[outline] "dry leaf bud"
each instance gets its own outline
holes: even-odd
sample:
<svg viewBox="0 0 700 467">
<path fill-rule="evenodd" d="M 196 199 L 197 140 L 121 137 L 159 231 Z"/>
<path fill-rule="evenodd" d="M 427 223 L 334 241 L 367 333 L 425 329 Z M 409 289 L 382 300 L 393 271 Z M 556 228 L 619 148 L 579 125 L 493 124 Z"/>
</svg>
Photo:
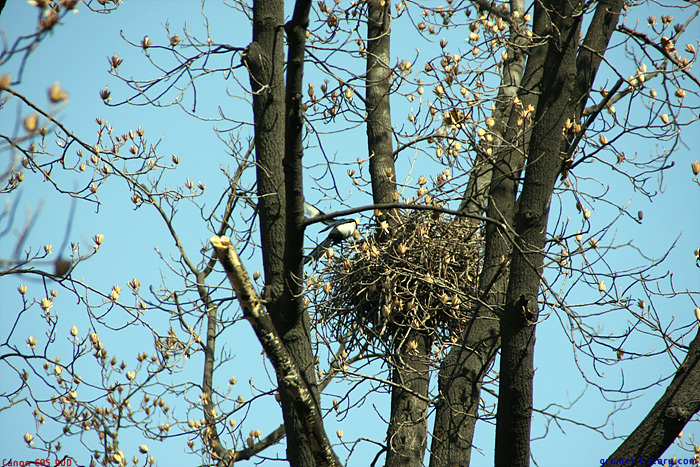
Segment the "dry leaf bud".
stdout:
<svg viewBox="0 0 700 467">
<path fill-rule="evenodd" d="M 381 308 L 381 313 L 383 318 L 386 319 L 390 316 L 391 313 L 391 309 L 388 305 L 384 304 Z"/>
<path fill-rule="evenodd" d="M 24 126 L 27 132 L 34 132 L 37 127 L 38 118 L 36 114 L 34 114 L 27 116 L 24 120 Z"/>
<path fill-rule="evenodd" d="M 63 90 L 58 82 L 55 82 L 49 89 L 49 98 L 52 103 L 58 103 L 64 100 L 68 97 L 67 93 Z"/>
<path fill-rule="evenodd" d="M 697 160 L 691 164 L 692 171 L 696 176 L 700 174 L 700 162 Z"/>
<path fill-rule="evenodd" d="M 8 90 L 10 87 L 12 79 L 10 75 L 8 74 L 3 74 L 5 75 L 0 76 L 0 90 Z"/>
</svg>

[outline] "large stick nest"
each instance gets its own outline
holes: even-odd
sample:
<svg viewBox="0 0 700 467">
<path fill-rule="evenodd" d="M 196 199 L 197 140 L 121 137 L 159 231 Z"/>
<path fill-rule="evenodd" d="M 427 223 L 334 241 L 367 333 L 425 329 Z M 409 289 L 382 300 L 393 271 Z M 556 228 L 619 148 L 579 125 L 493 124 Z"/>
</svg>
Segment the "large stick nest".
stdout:
<svg viewBox="0 0 700 467">
<path fill-rule="evenodd" d="M 330 331 L 335 339 L 352 336 L 347 346 L 353 347 L 359 344 L 362 336 L 371 344 L 398 345 L 412 330 L 428 334 L 437 341 L 452 342 L 463 330 L 477 295 L 477 280 L 481 268 L 483 240 L 478 223 L 462 218 L 452 218 L 433 212 L 420 211 L 399 215 L 395 227 L 382 229 L 339 247 L 338 251 L 329 250 L 323 257 L 317 271 L 307 282 L 316 312 L 316 319 L 325 333 Z"/>
</svg>

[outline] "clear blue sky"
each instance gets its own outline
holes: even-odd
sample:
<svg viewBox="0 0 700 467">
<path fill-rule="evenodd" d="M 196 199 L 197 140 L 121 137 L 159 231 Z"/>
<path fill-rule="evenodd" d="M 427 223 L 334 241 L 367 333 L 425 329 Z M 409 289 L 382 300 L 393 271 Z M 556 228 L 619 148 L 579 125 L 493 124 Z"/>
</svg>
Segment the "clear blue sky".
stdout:
<svg viewBox="0 0 700 467">
<path fill-rule="evenodd" d="M 194 120 L 178 110 L 141 107 L 106 108 L 97 92 L 108 84 L 117 102 L 128 94 L 108 72 L 107 58 L 116 52 L 124 59 L 121 74 L 141 78 L 156 76 L 140 51 L 126 45 L 119 34 L 137 43 L 147 34 L 155 43 L 167 41 L 163 23 L 181 35 L 185 23 L 197 37 L 205 36 L 200 2 L 153 0 L 146 2 L 127 2 L 111 15 L 98 15 L 85 11 L 68 17 L 29 60 L 19 91 L 41 105 L 46 105 L 46 88 L 59 81 L 71 97 L 59 119 L 89 142 L 95 140 L 96 117 L 104 117 L 121 133 L 142 125 L 153 144 L 160 139 L 158 154 L 176 153 L 183 160 L 171 180 L 182 184 L 186 178 L 205 181 L 212 202 L 226 182 L 218 166 L 234 165 L 213 130 L 220 122 Z M 696 126 L 685 131 L 685 144 L 673 158 L 677 163 L 663 179 L 649 182 L 664 193 L 650 203 L 598 167 L 582 167 L 579 174 L 595 176 L 610 186 L 611 194 L 622 206 L 631 200 L 631 211 L 644 210 L 643 225 L 622 219 L 603 243 L 620 243 L 631 239 L 651 257 L 660 257 L 678 237 L 678 241 L 659 271 L 673 271 L 676 290 L 698 290 L 700 275 L 694 264 L 693 250 L 699 246 L 700 218 L 697 214 L 700 190 L 691 180 L 690 163 L 699 158 L 700 134 Z M 117 284 L 127 291 L 126 282 L 135 276 L 145 285 L 159 286 L 163 275 L 169 283 L 178 281 L 153 249 L 158 247 L 166 259 L 176 252 L 164 227 L 147 208 L 133 211 L 128 188 L 113 180 L 99 191 L 103 204 L 97 214 L 92 205 L 78 203 L 70 239 L 89 247 L 91 236 L 102 232 L 106 238 L 98 254 L 74 272 L 104 291 Z M 535 406 L 543 410 L 550 402 L 564 406 L 584 392 L 582 399 L 562 416 L 594 425 L 603 425 L 614 405 L 603 400 L 598 390 L 585 384 L 575 366 L 570 345 L 555 315 L 540 324 L 537 331 Z M 533 452 L 538 465 L 595 465 L 614 450 L 621 440 L 607 441 L 597 434 L 573 424 L 562 424 L 562 431 L 552 423 L 544 438 L 533 443 Z M 20 196 L 21 209 L 43 207 L 25 245 L 38 249 L 53 243 L 55 253 L 62 241 L 70 202 L 58 196 L 39 177 L 28 175 Z M 235 390 L 248 399 L 252 396 L 250 382 L 266 390 L 271 387 L 259 346 L 246 323 L 241 323 L 227 340 L 236 358 L 229 371 L 239 379 Z M 624 377 L 626 387 L 645 386 L 674 372 L 668 357 L 627 360 L 603 369 L 605 375 L 594 382 L 615 388 Z M 23 403 L 0 413 L 0 458 L 35 459 L 36 451 L 27 450 L 21 438 L 25 432 L 36 433 L 29 405 Z M 343 429 L 346 442 L 363 436 L 383 440 L 385 427 L 370 403 L 386 418 L 389 398 L 376 396 L 341 422 L 328 417 L 328 433 Z M 205 5 L 213 41 L 245 47 L 250 41 L 250 29 L 239 15 L 213 1 Z M 3 340 L 9 331 L 10 318 L 21 303 L 16 287 L 23 282 L 29 287 L 28 298 L 46 296 L 39 280 L 22 277 L 1 277 L 0 282 L 0 334 Z M 602 429 L 607 435 L 625 435 L 641 420 L 666 387 L 666 383 L 646 390 Z M 228 97 L 223 79 L 201 87 L 198 108 L 208 117 L 217 118 L 217 105 L 229 113 L 251 119 L 247 102 Z M 0 19 L 0 26 L 10 41 L 35 29 L 36 8 L 22 1 L 9 0 Z M 60 314 L 59 327 L 66 340 L 53 348 L 68 352 L 69 328 L 75 323 L 83 337 L 89 330 L 82 311 L 63 291 L 54 305 Z M 210 235 L 195 210 L 183 210 L 176 221 L 187 247 L 195 253 Z M 137 352 L 148 349 L 152 342 L 149 336 L 100 335 L 112 352 L 132 364 Z M 191 465 L 196 459 L 182 455 L 186 439 L 177 438 L 164 444 L 146 441 L 160 465 Z M 324 143 L 340 161 L 351 162 L 365 153 L 365 141 L 342 135 L 325 135 Z M 689 298 L 655 302 L 666 323 L 692 324 L 694 306 Z M 248 417 L 245 430 L 260 429 L 264 434 L 281 424 L 281 415 L 274 403 L 266 403 Z M 472 466 L 493 465 L 493 425 L 481 422 L 475 442 L 480 451 L 473 454 Z M 418 43 L 398 24 L 392 47 L 400 57 L 410 59 L 427 43 Z M 34 315 L 24 320 L 15 336 L 44 338 L 36 306 Z M 658 142 L 631 138 L 624 147 L 626 155 L 656 152 Z M 602 333 L 618 332 L 628 326 L 626 314 L 601 317 Z M 366 465 L 377 451 L 373 445 L 361 443 L 350 464 Z M 588 302 L 600 295 L 596 288 L 583 286 L 567 298 L 574 303 Z M 594 230 L 603 226 L 615 212 L 599 202 L 592 220 Z M 17 108 L 11 105 L 0 112 L 0 128 L 5 132 L 14 122 Z M 345 167 L 338 172 L 343 196 L 353 193 L 363 204 L 368 201 L 346 184 Z M 629 266 L 628 252 L 609 254 L 613 269 Z M 143 440 L 128 434 L 122 448 L 130 458 Z M 200 380 L 197 356 L 190 363 L 192 370 L 172 378 Z M 624 344 L 629 351 L 643 352 L 655 350 L 640 339 Z M 85 461 L 84 449 L 67 440 L 64 451 Z M 435 167 L 419 161 L 412 178 L 437 172 Z M 545 436 L 544 417 L 535 415 L 532 436 Z M 393 102 L 397 124 L 401 112 L 413 106 L 397 96 Z M 12 371 L 0 364 L 0 390 L 5 391 Z M 564 198 L 563 216 L 577 217 L 571 198 Z M 13 243 L 1 238 L 2 257 L 8 256 Z M 684 440 L 700 434 L 696 423 L 685 431 Z M 261 268 L 257 255 L 248 260 L 250 272 Z M 690 457 L 675 446 L 670 448 L 667 456 Z M 399 167 L 399 178 L 409 176 L 408 166 Z M 173 410 L 184 410 L 184 403 L 172 400 Z M 310 150 L 306 160 L 320 157 L 318 151 Z M 644 18 L 651 11 L 644 5 L 638 16 Z M 593 376 L 589 362 L 582 359 L 581 365 Z M 340 208 L 324 200 L 321 209 Z M 55 428 L 48 423 L 41 432 L 52 433 Z M 167 330 L 166 323 L 156 316 L 153 320 Z M 222 376 L 215 384 L 225 386 L 227 377 Z M 308 193 L 308 198 L 321 198 L 319 192 Z M 323 400 L 327 407 L 335 396 L 331 395 Z M 336 449 L 342 460 L 346 455 L 340 446 Z M 699 37 L 697 26 L 688 37 Z M 341 394 L 342 386 L 328 389 Z M 247 82 L 247 76 L 239 73 L 238 78 Z M 11 66 L 0 73 L 15 72 Z"/>
</svg>

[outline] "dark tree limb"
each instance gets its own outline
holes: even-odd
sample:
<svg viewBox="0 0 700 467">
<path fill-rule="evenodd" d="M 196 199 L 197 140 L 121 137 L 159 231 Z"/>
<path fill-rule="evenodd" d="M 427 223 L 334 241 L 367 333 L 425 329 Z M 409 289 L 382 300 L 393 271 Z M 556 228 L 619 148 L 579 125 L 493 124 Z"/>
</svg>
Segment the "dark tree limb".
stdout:
<svg viewBox="0 0 700 467">
<path fill-rule="evenodd" d="M 304 44 L 305 36 L 300 42 L 298 34 L 304 34 L 308 17 L 308 2 L 299 2 L 294 17 L 287 29 L 292 35 L 289 52 L 291 63 L 289 74 L 291 95 L 287 96 L 284 78 L 284 2 L 280 0 L 254 1 L 253 8 L 253 41 L 248 48 L 243 59 L 250 73 L 255 124 L 255 140 L 258 195 L 258 207 L 265 278 L 264 296 L 269 314 L 275 329 L 309 391 L 309 402 L 319 407 L 318 393 L 315 385 L 314 360 L 310 342 L 309 318 L 300 301 L 301 258 L 303 235 L 303 200 L 301 178 L 301 132 L 299 98 L 303 68 Z M 309 466 L 319 462 L 318 440 L 309 436 L 314 431 L 303 428 L 309 422 L 299 410 L 296 390 L 283 390 L 290 382 L 280 377 L 278 381 L 287 436 L 287 458 L 292 466 Z M 313 428 L 323 431 L 322 424 Z"/>
<path fill-rule="evenodd" d="M 276 326 L 291 354 L 316 406 L 314 410 L 320 414 L 320 398 L 314 370 L 314 357 L 311 346 L 310 319 L 302 299 L 304 290 L 303 277 L 304 205 L 303 184 L 303 124 L 302 95 L 306 33 L 309 21 L 310 0 L 298 0 L 295 5 L 293 17 L 285 26 L 288 48 L 287 72 L 285 102 L 285 149 L 283 161 L 284 179 L 284 188 L 286 196 L 286 217 L 284 261 L 284 290 L 279 304 L 287 309 L 280 314 Z M 309 436 L 303 426 L 306 415 L 298 410 L 292 392 L 281 393 L 283 410 L 288 440 L 287 447 L 288 459 L 293 466 L 323 465 L 327 460 L 326 454 L 332 456 L 331 465 L 340 465 L 330 447 L 329 452 L 315 450 L 315 436 Z M 325 434 L 322 423 L 318 429 Z M 310 452 L 316 459 L 309 459 Z"/>
<path fill-rule="evenodd" d="M 663 454 L 675 440 L 682 429 L 694 415 L 700 411 L 700 344 L 700 332 L 698 332 L 690 345 L 686 356 L 664 394 L 658 401 L 640 424 L 614 452 L 608 459 L 632 459 L 633 463 L 628 465 L 650 465 L 642 459 L 660 458 Z"/>
<path fill-rule="evenodd" d="M 366 84 L 367 134 L 373 200 L 376 205 L 396 202 L 396 175 L 393 146 L 393 133 L 390 106 L 390 94 L 392 70 L 390 66 L 391 3 L 380 0 L 370 0 L 367 4 L 367 22 L 368 26 L 367 41 Z M 422 466 L 426 447 L 427 431 L 427 397 L 429 382 L 429 355 L 432 342 L 428 336 L 412 331 L 406 336 L 405 342 L 416 342 L 416 348 L 410 350 L 404 347 L 394 349 L 392 376 L 391 413 L 387 434 L 387 448 L 386 466 Z M 391 225 L 396 218 L 391 212 L 379 215 L 379 220 L 385 220 Z"/>
<path fill-rule="evenodd" d="M 507 61 L 503 65 L 502 83 L 493 115 L 496 120 L 494 131 L 493 158 L 478 156 L 459 210 L 474 215 L 486 214 L 484 263 L 480 277 L 480 304 L 457 345 L 453 346 L 441 365 L 438 378 L 439 398 L 436 404 L 436 414 L 432 446 L 431 467 L 466 466 L 470 465 L 472 443 L 477 420 L 482 380 L 490 368 L 500 345 L 499 317 L 503 308 L 510 270 L 509 266 L 518 186 L 531 131 L 516 124 L 519 115 L 514 105 L 516 95 L 524 108 L 537 106 L 544 58 L 544 47 L 541 43 L 532 45 L 524 33 L 524 24 L 521 20 L 512 22 Z M 511 11 L 525 12 L 525 3 L 519 0 L 514 0 L 510 2 Z"/>
<path fill-rule="evenodd" d="M 562 138 L 552 135 L 561 135 L 566 119 L 570 117 L 569 100 L 572 96 L 581 21 L 580 8 L 565 0 L 544 1 L 541 8 L 535 10 L 535 23 L 546 18 L 549 23 L 546 56 L 542 67 L 541 94 L 539 98 L 528 151 L 528 162 L 525 172 L 523 186 L 515 219 L 516 244 L 513 252 L 505 304 L 501 321 L 501 354 L 499 396 L 497 416 L 495 462 L 496 467 L 525 467 L 530 465 L 530 434 L 533 396 L 535 325 L 538 315 L 538 298 L 550 204 L 555 182 L 561 169 Z"/>
</svg>

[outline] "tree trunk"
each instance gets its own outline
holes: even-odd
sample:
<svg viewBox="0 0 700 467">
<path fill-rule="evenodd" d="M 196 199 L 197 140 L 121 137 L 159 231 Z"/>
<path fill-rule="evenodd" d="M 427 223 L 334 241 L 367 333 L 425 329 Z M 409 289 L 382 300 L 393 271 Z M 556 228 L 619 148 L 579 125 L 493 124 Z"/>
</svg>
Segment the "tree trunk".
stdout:
<svg viewBox="0 0 700 467">
<path fill-rule="evenodd" d="M 390 69 L 391 2 L 372 0 L 368 2 L 368 14 L 366 93 L 368 149 L 370 157 L 370 170 L 374 204 L 392 203 L 396 201 L 393 197 L 396 191 L 396 175 L 393 154 L 393 134 L 390 107 L 391 67 Z M 391 413 L 387 435 L 388 448 L 385 466 L 422 466 L 426 447 L 429 374 L 429 355 L 432 342 L 431 337 L 411 330 L 404 342 L 417 341 L 417 349 L 396 348 L 393 360 L 392 380 L 396 385 L 392 387 Z M 387 220 L 390 227 L 397 221 L 394 215 L 381 214 L 378 220 Z"/>
<path fill-rule="evenodd" d="M 569 99 L 572 93 L 575 75 L 580 26 L 580 17 L 568 1 L 547 2 L 535 10 L 535 21 L 550 21 L 549 33 L 553 34 L 548 42 L 534 126 L 528 149 L 528 159 L 523 186 L 515 219 L 515 242 L 505 306 L 501 320 L 501 357 L 498 412 L 497 417 L 495 463 L 497 467 L 530 466 L 530 431 L 533 395 L 535 324 L 538 318 L 538 298 L 550 204 L 555 182 L 562 166 L 561 152 L 565 145 L 561 137 L 566 119 L 570 117 Z"/>
<path fill-rule="evenodd" d="M 300 171 L 301 161 L 301 119 L 299 101 L 304 48 L 295 34 L 294 47 L 290 47 L 290 57 L 294 61 L 290 74 L 293 95 L 286 98 L 284 78 L 284 2 L 280 0 L 254 1 L 253 12 L 253 41 L 246 52 L 245 62 L 249 70 L 252 90 L 257 164 L 258 206 L 265 278 L 264 298 L 267 302 L 267 308 L 276 330 L 315 400 L 316 406 L 320 405 L 314 370 L 314 359 L 310 344 L 309 318 L 299 299 L 301 286 L 297 280 L 284 280 L 288 277 L 301 277 L 301 258 L 303 235 L 303 196 Z M 315 466 L 319 457 L 318 440 L 313 444 L 307 435 L 308 429 L 295 409 L 294 396 L 281 388 L 280 392 L 287 439 L 287 458 L 292 466 Z M 297 27 L 305 28 L 305 24 L 293 24 L 289 29 L 298 34 Z M 291 176 L 289 189 L 286 184 L 285 172 Z M 287 195 L 291 196 L 289 213 L 287 203 Z"/>
<path fill-rule="evenodd" d="M 439 398 L 436 404 L 436 413 L 431 450 L 431 467 L 466 466 L 470 464 L 472 443 L 478 416 L 478 408 L 481 395 L 481 382 L 489 369 L 500 345 L 498 320 L 505 302 L 505 295 L 508 282 L 511 245 L 508 234 L 514 223 L 515 201 L 530 132 L 521 132 L 516 123 L 520 115 L 512 102 L 517 95 L 525 107 L 529 103 L 535 105 L 542 69 L 529 65 L 541 62 L 539 47 L 525 48 L 529 41 L 524 34 L 524 23 L 511 27 L 509 59 L 504 65 L 497 106 L 493 114 L 496 124 L 493 128 L 494 143 L 491 147 L 495 161 L 484 153 L 486 146 L 477 154 L 475 162 L 460 210 L 473 215 L 486 215 L 509 228 L 504 232 L 491 223 L 485 225 L 485 241 L 484 262 L 480 278 L 480 304 L 458 343 L 452 347 L 440 367 L 438 379 Z M 524 1 L 512 0 L 511 11 L 524 11 Z M 528 69 L 524 71 L 528 49 L 530 53 Z"/>
<path fill-rule="evenodd" d="M 394 201 L 392 197 L 396 189 L 395 184 L 396 176 L 393 155 L 393 133 L 391 121 L 390 101 L 391 71 L 390 65 L 391 3 L 380 0 L 369 0 L 368 5 L 368 19 L 366 78 L 366 99 L 368 150 L 370 158 L 370 171 L 374 204 L 390 203 Z"/>
<path fill-rule="evenodd" d="M 426 448 L 428 407 L 428 399 L 430 360 L 430 349 L 432 345 L 432 339 L 428 336 L 417 331 L 411 331 L 404 342 L 404 348 L 395 348 L 395 355 L 392 361 L 393 367 L 392 382 L 396 384 L 392 387 L 391 400 L 391 415 L 387 435 L 387 446 L 386 467 L 395 466 L 422 466 Z M 419 345 L 414 349 L 405 348 L 406 343 L 414 341 Z"/>
<path fill-rule="evenodd" d="M 253 7 L 253 42 L 248 46 L 243 60 L 249 71 L 251 87 L 253 94 L 253 110 L 255 126 L 256 173 L 259 200 L 258 205 L 263 263 L 265 275 L 265 298 L 273 301 L 282 295 L 283 287 L 285 222 L 286 218 L 286 203 L 284 185 L 283 159 L 285 147 L 285 107 L 283 35 L 283 9 L 284 5 L 282 0 L 256 1 Z"/>
</svg>

